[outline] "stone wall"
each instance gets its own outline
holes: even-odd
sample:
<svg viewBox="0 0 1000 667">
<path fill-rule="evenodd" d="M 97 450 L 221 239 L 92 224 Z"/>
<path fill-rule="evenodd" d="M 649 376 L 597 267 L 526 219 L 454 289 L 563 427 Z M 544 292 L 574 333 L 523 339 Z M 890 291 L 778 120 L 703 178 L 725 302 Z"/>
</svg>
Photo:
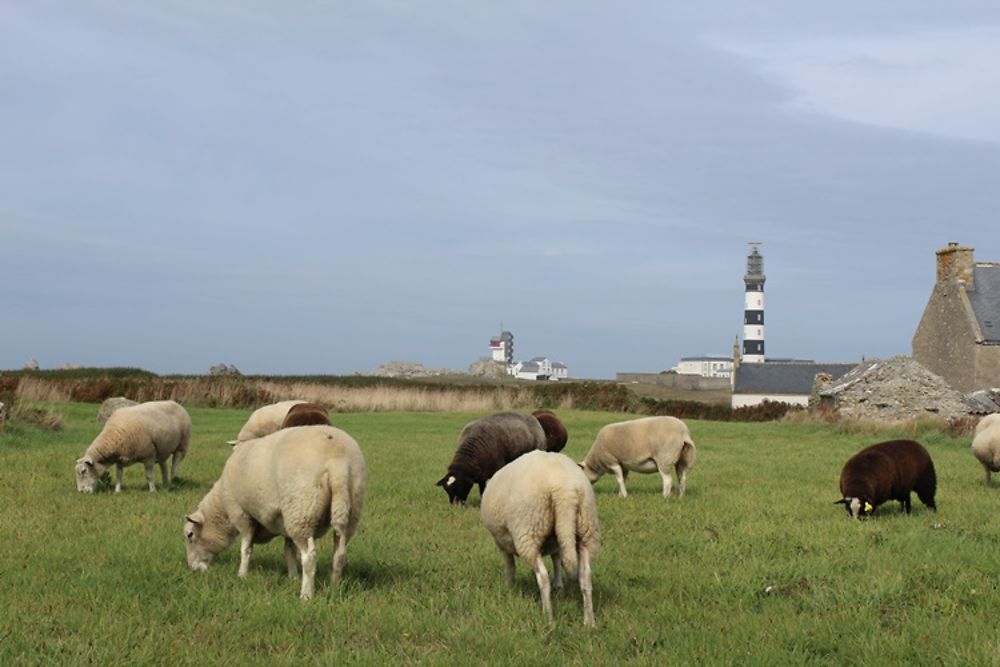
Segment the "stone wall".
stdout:
<svg viewBox="0 0 1000 667">
<path fill-rule="evenodd" d="M 616 381 L 620 383 L 641 383 L 694 391 L 708 391 L 727 390 L 731 388 L 731 381 L 727 378 L 707 378 L 702 376 L 671 373 L 616 373 Z"/>
</svg>

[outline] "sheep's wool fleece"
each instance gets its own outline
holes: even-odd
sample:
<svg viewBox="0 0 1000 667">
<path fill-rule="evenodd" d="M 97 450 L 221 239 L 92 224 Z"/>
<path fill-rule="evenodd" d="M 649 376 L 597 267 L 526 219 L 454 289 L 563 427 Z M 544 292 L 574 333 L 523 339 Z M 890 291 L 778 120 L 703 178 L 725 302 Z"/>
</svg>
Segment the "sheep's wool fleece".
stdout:
<svg viewBox="0 0 1000 667">
<path fill-rule="evenodd" d="M 237 436 L 237 441 L 242 442 L 248 440 L 265 436 L 279 430 L 285 417 L 292 406 L 307 402 L 302 400 L 288 400 L 261 407 L 253 412 Z"/>
<path fill-rule="evenodd" d="M 354 532 L 361 514 L 366 484 L 366 466 L 360 447 L 350 435 L 332 426 L 304 426 L 284 429 L 262 438 L 249 441 L 238 447 L 228 459 L 214 491 L 228 516 L 232 517 L 245 513 L 275 535 L 319 534 L 333 523 L 344 523 L 349 536 Z M 326 525 L 318 525 L 329 515 Z"/>
<path fill-rule="evenodd" d="M 677 418 L 666 416 L 655 416 L 608 424 L 600 430 L 593 446 L 585 459 L 589 468 L 601 472 L 606 472 L 609 466 L 620 462 L 628 467 L 636 466 L 649 459 L 654 450 L 666 449 L 670 459 L 675 460 L 680 454 L 685 442 L 692 443 L 691 435 L 685 423 Z"/>
<path fill-rule="evenodd" d="M 163 461 L 190 438 L 191 420 L 185 409 L 173 400 L 148 402 L 121 408 L 112 413 L 98 436 L 87 450 L 86 455 L 93 457 L 95 461 L 117 461 L 124 465 L 151 459 Z"/>
<path fill-rule="evenodd" d="M 599 540 L 599 530 L 596 505 L 592 486 L 576 463 L 564 454 L 533 450 L 500 469 L 489 482 L 482 497 L 481 508 L 481 519 L 502 550 L 527 557 L 539 552 L 550 553 L 555 551 L 556 521 L 561 509 L 574 512 L 573 524 L 578 541 L 589 545 L 591 555 L 596 556 Z M 562 555 L 575 561 L 575 553 Z"/>
</svg>

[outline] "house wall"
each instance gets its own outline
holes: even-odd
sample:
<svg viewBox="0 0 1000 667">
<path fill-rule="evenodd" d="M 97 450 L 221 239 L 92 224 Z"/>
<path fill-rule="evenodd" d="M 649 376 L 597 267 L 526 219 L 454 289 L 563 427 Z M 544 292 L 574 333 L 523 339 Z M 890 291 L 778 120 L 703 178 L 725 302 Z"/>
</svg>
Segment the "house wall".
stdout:
<svg viewBox="0 0 1000 667">
<path fill-rule="evenodd" d="M 982 389 L 1000 388 L 1000 345 L 976 345 L 975 353 L 976 357 L 975 366 L 974 387 L 971 391 Z"/>
<path fill-rule="evenodd" d="M 979 354 L 975 333 L 972 325 L 971 306 L 959 282 L 953 278 L 937 283 L 934 287 L 912 341 L 912 357 L 929 370 L 945 379 L 953 388 L 962 392 L 970 392 L 976 389 L 977 375 L 976 367 Z M 981 356 L 988 362 L 994 356 L 988 353 Z"/>
</svg>

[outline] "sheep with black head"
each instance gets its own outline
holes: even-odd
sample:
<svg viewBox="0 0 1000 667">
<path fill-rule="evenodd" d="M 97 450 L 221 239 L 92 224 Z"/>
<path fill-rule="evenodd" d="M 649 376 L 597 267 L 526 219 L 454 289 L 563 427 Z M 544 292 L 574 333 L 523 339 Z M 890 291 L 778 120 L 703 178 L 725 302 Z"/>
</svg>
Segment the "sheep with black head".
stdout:
<svg viewBox="0 0 1000 667">
<path fill-rule="evenodd" d="M 485 417 L 465 425 L 459 436 L 457 449 L 445 475 L 435 484 L 444 488 L 452 504 L 459 503 L 464 505 L 474 485 L 478 485 L 481 495 L 485 489 L 487 482 L 497 470 L 527 452 L 546 449 L 547 441 L 545 432 L 535 416 L 511 412 L 506 412 Z"/>
<path fill-rule="evenodd" d="M 924 505 L 935 511 L 936 474 L 930 455 L 920 443 L 908 440 L 894 440 L 876 444 L 863 449 L 850 458 L 845 464 L 840 477 L 840 490 L 843 497 L 834 503 L 844 505 L 848 513 L 854 518 L 860 519 L 869 515 L 880 505 L 889 500 L 898 500 L 904 512 L 909 514 L 911 510 L 911 493 L 915 492 Z"/>
</svg>

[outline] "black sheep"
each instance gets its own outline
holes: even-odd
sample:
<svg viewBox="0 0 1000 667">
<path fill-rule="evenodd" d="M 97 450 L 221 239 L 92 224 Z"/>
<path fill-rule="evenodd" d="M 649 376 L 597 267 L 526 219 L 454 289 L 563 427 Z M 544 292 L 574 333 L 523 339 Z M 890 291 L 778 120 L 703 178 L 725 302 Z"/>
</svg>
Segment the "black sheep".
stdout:
<svg viewBox="0 0 1000 667">
<path fill-rule="evenodd" d="M 840 490 L 843 497 L 834 504 L 844 504 L 847 511 L 852 517 L 859 519 L 873 512 L 876 507 L 889 500 L 897 500 L 908 515 L 911 509 L 910 493 L 915 492 L 920 500 L 930 509 L 935 510 L 936 475 L 933 463 L 926 449 L 919 443 L 908 440 L 894 440 L 876 444 L 863 449 L 849 459 L 843 468 L 840 479 Z"/>
<path fill-rule="evenodd" d="M 457 450 L 445 474 L 436 484 L 444 488 L 452 504 L 459 502 L 464 504 L 473 486 L 478 484 L 481 495 L 488 480 L 500 468 L 523 454 L 533 450 L 546 448 L 546 435 L 538 419 L 531 415 L 508 412 L 485 417 L 466 425 L 459 436 Z"/>
<path fill-rule="evenodd" d="M 546 451 L 555 452 L 559 452 L 563 450 L 568 440 L 568 433 L 566 427 L 556 415 L 551 410 L 538 410 L 531 413 L 539 422 L 546 436 Z"/>
</svg>

